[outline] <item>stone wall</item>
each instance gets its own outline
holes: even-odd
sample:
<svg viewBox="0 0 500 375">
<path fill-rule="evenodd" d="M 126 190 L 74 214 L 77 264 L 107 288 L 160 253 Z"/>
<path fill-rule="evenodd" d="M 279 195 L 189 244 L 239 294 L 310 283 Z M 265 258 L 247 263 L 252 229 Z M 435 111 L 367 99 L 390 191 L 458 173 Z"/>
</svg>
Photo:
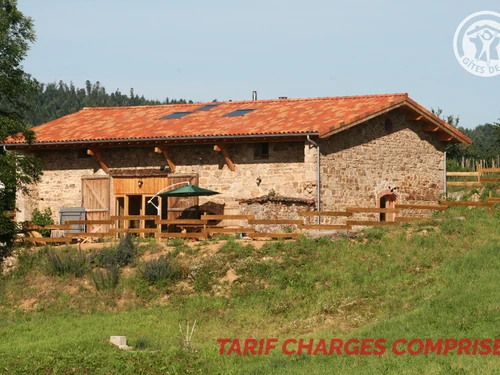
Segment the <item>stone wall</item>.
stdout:
<svg viewBox="0 0 500 375">
<path fill-rule="evenodd" d="M 269 158 L 265 160 L 254 160 L 254 144 L 236 144 L 228 147 L 229 155 L 236 166 L 235 171 L 230 171 L 221 152 L 214 151 L 214 145 L 169 146 L 169 153 L 176 167 L 176 173 L 169 173 L 165 169 L 165 176 L 172 176 L 190 174 L 198 174 L 200 187 L 217 191 L 222 194 L 209 197 L 200 197 L 200 205 L 210 201 L 223 205 L 234 215 L 234 207 L 239 207 L 236 199 L 246 199 L 267 194 L 274 191 L 278 194 L 296 197 L 312 197 L 315 193 L 315 158 L 309 155 L 316 152 L 302 142 L 284 143 L 269 143 Z M 95 158 L 78 158 L 79 150 L 49 150 L 36 153 L 42 161 L 44 172 L 41 182 L 34 188 L 31 197 L 18 196 L 17 207 L 22 211 L 18 220 L 29 220 L 31 213 L 35 207 L 41 209 L 48 207 L 52 209 L 54 219 L 58 219 L 59 207 L 79 207 L 82 203 L 82 177 L 104 173 Z M 117 170 L 163 170 L 167 164 L 163 155 L 154 152 L 154 147 L 114 148 L 102 149 L 102 156 L 110 171 Z M 112 199 L 111 211 L 114 211 Z"/>
<path fill-rule="evenodd" d="M 322 183 L 322 210 L 342 210 L 347 207 L 379 207 L 379 194 L 384 191 L 395 189 L 397 196 L 397 203 L 436 203 L 444 189 L 444 152 L 446 145 L 442 142 L 435 141 L 432 134 L 421 131 L 419 123 L 406 122 L 404 114 L 396 110 L 385 116 L 381 116 L 347 130 L 334 135 L 327 140 L 320 142 L 322 157 L 321 163 Z M 392 129 L 386 129 L 386 120 L 392 121 Z"/>
<path fill-rule="evenodd" d="M 272 197 L 268 199 L 260 199 L 258 202 L 254 201 L 240 201 L 240 213 L 247 215 L 254 215 L 255 219 L 272 220 L 294 220 L 299 219 L 298 211 L 313 211 L 315 208 L 315 204 L 314 200 L 307 200 L 291 199 L 276 197 Z M 295 232 L 299 231 L 297 225 L 283 224 L 285 225 L 255 225 L 256 232 L 281 232 L 289 230 Z M 311 221 L 313 217 L 306 217 L 306 223 Z"/>
<path fill-rule="evenodd" d="M 79 159 L 76 150 L 53 150 L 49 151 L 37 152 L 35 155 L 41 159 L 42 163 L 43 173 L 40 183 L 30 188 L 31 192 L 30 197 L 18 194 L 16 204 L 17 209 L 21 211 L 16 216 L 16 221 L 27 221 L 31 219 L 31 215 L 34 209 L 37 208 L 42 211 L 49 207 L 52 211 L 53 218 L 57 223 L 59 219 L 59 208 L 64 207 L 81 207 L 82 203 L 82 176 L 94 175 L 96 173 L 104 173 L 101 169 L 99 172 L 99 163 L 93 158 L 87 158 Z"/>
</svg>

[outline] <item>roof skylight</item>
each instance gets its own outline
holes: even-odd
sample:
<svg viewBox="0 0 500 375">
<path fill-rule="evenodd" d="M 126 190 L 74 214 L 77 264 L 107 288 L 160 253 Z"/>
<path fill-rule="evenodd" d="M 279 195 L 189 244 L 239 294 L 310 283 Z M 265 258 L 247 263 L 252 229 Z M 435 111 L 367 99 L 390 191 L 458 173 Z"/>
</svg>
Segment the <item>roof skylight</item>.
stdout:
<svg viewBox="0 0 500 375">
<path fill-rule="evenodd" d="M 175 119 L 184 117 L 194 112 L 174 112 L 170 114 L 162 117 L 159 119 Z"/>
<path fill-rule="evenodd" d="M 230 117 L 243 116 L 247 114 L 256 110 L 257 109 L 239 109 L 232 112 L 226 114 L 221 117 Z"/>
</svg>

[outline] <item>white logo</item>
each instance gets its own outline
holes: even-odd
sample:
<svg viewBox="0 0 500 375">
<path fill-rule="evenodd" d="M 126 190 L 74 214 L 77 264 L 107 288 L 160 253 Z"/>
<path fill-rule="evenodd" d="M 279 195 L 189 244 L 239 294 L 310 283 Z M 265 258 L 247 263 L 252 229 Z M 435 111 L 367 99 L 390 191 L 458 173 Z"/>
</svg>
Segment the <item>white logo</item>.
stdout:
<svg viewBox="0 0 500 375">
<path fill-rule="evenodd" d="M 462 21 L 455 32 L 453 44 L 455 55 L 461 66 L 472 74 L 483 77 L 492 77 L 500 74 L 500 14 L 495 12 L 487 11 L 483 11 L 472 14 Z"/>
</svg>

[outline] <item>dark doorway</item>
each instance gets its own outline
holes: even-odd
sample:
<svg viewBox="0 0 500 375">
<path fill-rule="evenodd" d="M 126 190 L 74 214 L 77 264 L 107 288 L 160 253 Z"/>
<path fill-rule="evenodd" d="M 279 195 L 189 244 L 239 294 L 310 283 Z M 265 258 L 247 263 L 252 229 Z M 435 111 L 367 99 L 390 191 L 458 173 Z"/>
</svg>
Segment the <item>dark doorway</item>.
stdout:
<svg viewBox="0 0 500 375">
<path fill-rule="evenodd" d="M 393 209 L 396 207 L 396 203 L 397 195 L 389 191 L 389 192 L 386 193 L 384 192 L 379 195 L 379 207 L 382 208 L 389 209 Z M 384 213 L 380 213 L 380 221 L 383 222 L 387 221 L 392 222 L 395 220 L 395 213 L 388 213 L 382 212 Z"/>
<path fill-rule="evenodd" d="M 386 208 L 386 196 L 384 196 L 380 198 L 380 208 Z M 380 220 L 381 222 L 385 222 L 386 220 L 386 213 L 380 213 Z"/>
<path fill-rule="evenodd" d="M 141 215 L 142 203 L 142 196 L 140 195 L 130 195 L 128 196 L 129 200 L 128 215 Z M 139 228 L 140 226 L 140 220 L 132 220 L 131 219 L 129 228 Z"/>
</svg>

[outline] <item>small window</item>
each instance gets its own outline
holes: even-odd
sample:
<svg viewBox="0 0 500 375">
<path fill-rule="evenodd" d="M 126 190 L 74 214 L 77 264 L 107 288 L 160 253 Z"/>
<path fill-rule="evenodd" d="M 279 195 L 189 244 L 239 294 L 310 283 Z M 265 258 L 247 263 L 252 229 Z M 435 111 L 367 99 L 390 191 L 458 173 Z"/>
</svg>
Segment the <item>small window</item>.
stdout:
<svg viewBox="0 0 500 375">
<path fill-rule="evenodd" d="M 226 114 L 221 117 L 230 117 L 243 116 L 247 114 L 256 110 L 257 109 L 239 109 L 232 112 Z"/>
<path fill-rule="evenodd" d="M 386 118 L 384 126 L 385 128 L 386 134 L 390 134 L 393 133 L 393 124 L 391 120 Z"/>
<path fill-rule="evenodd" d="M 259 144 L 254 144 L 254 159 L 257 160 L 269 159 L 269 143 L 257 143 Z"/>
<path fill-rule="evenodd" d="M 78 149 L 77 154 L 77 158 L 81 159 L 90 158 L 92 156 L 87 153 L 87 149 Z"/>
<path fill-rule="evenodd" d="M 168 115 L 162 117 L 159 119 L 175 119 L 184 117 L 192 113 L 193 112 L 175 112 Z"/>
<path fill-rule="evenodd" d="M 218 104 L 209 104 L 205 105 L 195 110 L 198 111 L 208 111 L 220 105 Z"/>
</svg>

